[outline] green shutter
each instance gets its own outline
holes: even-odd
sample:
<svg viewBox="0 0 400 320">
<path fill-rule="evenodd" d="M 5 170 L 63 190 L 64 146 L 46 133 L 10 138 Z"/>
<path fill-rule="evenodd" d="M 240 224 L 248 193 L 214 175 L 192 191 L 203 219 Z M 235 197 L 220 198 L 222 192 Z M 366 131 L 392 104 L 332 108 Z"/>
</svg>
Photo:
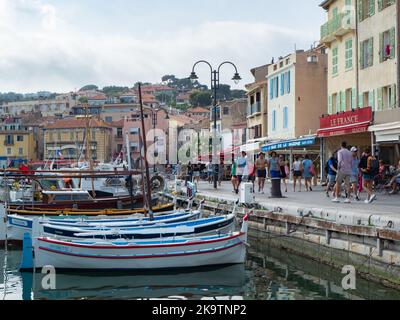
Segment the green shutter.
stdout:
<svg viewBox="0 0 400 320">
<path fill-rule="evenodd" d="M 368 42 L 369 58 L 369 65 L 367 66 L 373 66 L 374 55 L 373 48 L 374 50 L 373 43 L 373 38 L 370 38 Z"/>
<path fill-rule="evenodd" d="M 359 22 L 363 21 L 363 0 L 358 0 L 358 18 Z"/>
<path fill-rule="evenodd" d="M 341 92 L 341 96 L 342 100 L 341 105 L 342 109 L 341 110 L 345 112 L 346 110 L 346 94 L 345 92 Z"/>
<path fill-rule="evenodd" d="M 379 58 L 380 62 L 383 62 L 384 60 L 385 51 L 384 44 L 384 34 L 382 33 L 380 33 L 379 38 Z"/>
<path fill-rule="evenodd" d="M 379 12 L 383 10 L 383 0 L 378 0 L 378 10 Z"/>
<path fill-rule="evenodd" d="M 332 97 L 330 94 L 328 97 L 328 114 L 333 114 L 332 105 Z"/>
<path fill-rule="evenodd" d="M 390 58 L 393 59 L 395 58 L 396 46 L 396 31 L 394 26 L 391 30 L 390 28 L 390 35 L 391 53 Z"/>
<path fill-rule="evenodd" d="M 372 17 L 375 13 L 375 0 L 369 0 L 369 13 L 368 11 L 369 17 Z"/>
<path fill-rule="evenodd" d="M 372 109 L 375 109 L 375 96 L 374 98 L 375 94 L 374 95 L 375 91 L 376 90 L 373 90 L 369 91 L 369 101 L 368 103 L 371 108 L 372 106 Z"/>
<path fill-rule="evenodd" d="M 364 104 L 363 101 L 363 94 L 361 93 L 359 94 L 358 103 L 358 107 L 361 108 L 362 108 Z"/>
<path fill-rule="evenodd" d="M 339 112 L 340 112 L 340 92 L 336 94 L 336 113 Z"/>
<path fill-rule="evenodd" d="M 397 90 L 396 84 L 393 84 L 392 87 L 392 95 L 391 100 L 393 104 L 394 105 L 389 107 L 394 108 L 398 107 L 397 106 L 397 102 L 396 97 L 397 93 L 396 89 Z"/>
<path fill-rule="evenodd" d="M 357 99 L 356 90 L 354 87 L 352 90 L 351 108 L 351 109 L 355 109 L 357 104 Z"/>
<path fill-rule="evenodd" d="M 383 110 L 383 88 L 379 88 L 377 89 L 377 93 L 378 105 L 377 110 Z"/>
<path fill-rule="evenodd" d="M 363 69 L 365 68 L 364 63 L 365 63 L 363 48 L 364 46 L 362 41 L 360 44 L 360 68 Z"/>
</svg>

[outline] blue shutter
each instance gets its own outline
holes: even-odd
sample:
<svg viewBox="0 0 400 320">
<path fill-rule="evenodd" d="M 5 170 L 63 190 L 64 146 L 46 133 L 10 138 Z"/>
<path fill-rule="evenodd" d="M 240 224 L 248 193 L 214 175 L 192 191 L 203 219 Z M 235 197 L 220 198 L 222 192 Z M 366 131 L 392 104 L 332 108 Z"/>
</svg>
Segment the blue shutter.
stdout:
<svg viewBox="0 0 400 320">
<path fill-rule="evenodd" d="M 289 95 L 291 88 L 291 73 L 289 70 L 287 73 L 287 92 Z"/>
<path fill-rule="evenodd" d="M 272 113 L 272 130 L 275 131 L 276 129 L 276 113 L 275 109 Z"/>
<path fill-rule="evenodd" d="M 282 97 L 285 93 L 285 75 L 283 72 L 281 75 L 280 93 Z"/>
<path fill-rule="evenodd" d="M 273 98 L 274 89 L 272 88 L 274 88 L 273 85 L 273 79 L 271 79 L 270 82 L 269 86 L 270 100 L 274 99 Z"/>
<path fill-rule="evenodd" d="M 276 77 L 276 81 L 275 79 L 276 83 L 276 97 L 279 97 L 279 77 Z"/>
<path fill-rule="evenodd" d="M 288 107 L 284 107 L 283 112 L 283 128 L 286 129 L 288 128 Z"/>
</svg>

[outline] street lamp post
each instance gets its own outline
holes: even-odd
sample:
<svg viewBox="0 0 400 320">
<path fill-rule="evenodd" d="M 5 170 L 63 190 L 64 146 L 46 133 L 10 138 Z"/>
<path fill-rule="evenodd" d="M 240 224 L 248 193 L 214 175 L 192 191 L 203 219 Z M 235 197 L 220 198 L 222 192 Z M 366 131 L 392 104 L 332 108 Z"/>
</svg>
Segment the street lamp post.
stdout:
<svg viewBox="0 0 400 320">
<path fill-rule="evenodd" d="M 217 145 L 216 147 L 217 139 L 217 91 L 220 85 L 220 70 L 223 65 L 228 64 L 232 65 L 235 69 L 235 73 L 232 80 L 237 84 L 242 80 L 238 72 L 236 65 L 231 62 L 227 61 L 220 64 L 218 68 L 214 70 L 210 63 L 204 60 L 199 60 L 201 61 L 196 62 L 192 68 L 192 72 L 189 78 L 194 83 L 198 78 L 197 74 L 195 73 L 195 69 L 198 64 L 203 63 L 207 64 L 210 68 L 211 72 L 211 89 L 213 93 L 213 124 L 214 122 L 213 129 L 213 160 L 214 164 L 213 168 L 214 184 L 214 188 L 217 189 L 218 185 L 218 170 L 219 162 L 217 158 Z"/>
</svg>

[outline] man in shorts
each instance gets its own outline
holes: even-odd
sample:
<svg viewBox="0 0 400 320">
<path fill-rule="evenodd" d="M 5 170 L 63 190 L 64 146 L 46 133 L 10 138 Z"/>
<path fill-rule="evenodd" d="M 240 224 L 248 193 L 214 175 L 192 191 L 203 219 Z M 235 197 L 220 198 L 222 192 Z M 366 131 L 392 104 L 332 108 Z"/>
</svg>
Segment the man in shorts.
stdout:
<svg viewBox="0 0 400 320">
<path fill-rule="evenodd" d="M 333 191 L 333 195 L 336 199 L 336 194 L 335 189 L 337 174 L 337 161 L 334 154 L 332 154 L 332 155 L 328 161 L 327 164 L 327 171 L 328 175 L 327 176 L 328 182 L 326 192 L 327 197 L 329 197 L 329 192 L 332 191 Z"/>
<path fill-rule="evenodd" d="M 358 150 L 356 147 L 352 147 L 351 150 L 350 150 L 353 156 L 352 163 L 352 175 L 350 179 L 350 182 L 352 186 L 353 192 L 357 201 L 360 201 L 359 194 L 358 195 L 359 181 L 359 167 L 360 161 L 358 155 Z"/>
<path fill-rule="evenodd" d="M 345 183 L 346 191 L 346 198 L 345 203 L 351 203 L 350 198 L 351 187 L 350 184 L 350 179 L 352 175 L 352 166 L 353 156 L 351 152 L 347 148 L 347 143 L 342 141 L 341 148 L 338 152 L 338 170 L 336 186 L 336 198 L 333 199 L 332 202 L 339 203 L 340 201 L 341 187 L 343 182 Z"/>
<path fill-rule="evenodd" d="M 255 165 L 256 165 L 257 174 L 258 182 L 258 188 L 259 188 L 258 192 L 264 194 L 265 182 L 267 174 L 267 169 L 266 171 L 267 165 L 267 160 L 265 159 L 265 155 L 264 153 L 260 153 Z"/>
</svg>

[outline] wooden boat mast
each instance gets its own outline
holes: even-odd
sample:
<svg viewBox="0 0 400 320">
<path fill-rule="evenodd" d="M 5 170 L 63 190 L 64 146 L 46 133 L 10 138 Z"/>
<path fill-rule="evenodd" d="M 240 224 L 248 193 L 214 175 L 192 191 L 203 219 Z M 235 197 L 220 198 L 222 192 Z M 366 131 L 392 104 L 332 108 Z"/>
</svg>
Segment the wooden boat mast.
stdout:
<svg viewBox="0 0 400 320">
<path fill-rule="evenodd" d="M 144 156 L 145 170 L 146 170 L 147 198 L 149 209 L 150 220 L 153 220 L 152 201 L 151 190 L 150 181 L 149 166 L 147 156 L 147 148 L 146 139 L 144 136 L 145 132 L 146 132 L 145 128 L 144 117 L 143 105 L 142 94 L 141 83 L 138 84 L 139 98 L 140 103 L 141 123 L 142 128 L 141 132 L 143 143 Z"/>
</svg>

